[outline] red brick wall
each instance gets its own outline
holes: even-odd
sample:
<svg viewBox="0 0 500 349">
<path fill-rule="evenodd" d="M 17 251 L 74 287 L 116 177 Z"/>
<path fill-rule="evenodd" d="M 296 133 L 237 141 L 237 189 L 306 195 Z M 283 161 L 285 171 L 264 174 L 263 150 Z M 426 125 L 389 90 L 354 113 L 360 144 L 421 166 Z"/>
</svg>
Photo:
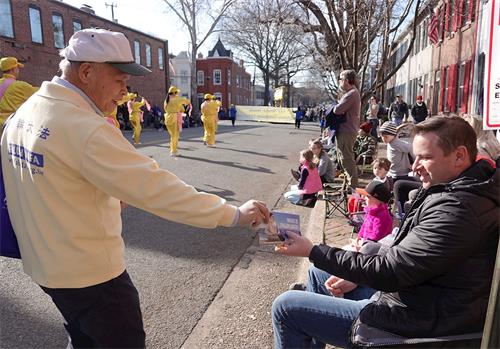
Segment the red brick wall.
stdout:
<svg viewBox="0 0 500 349">
<path fill-rule="evenodd" d="M 164 41 L 85 12 L 61 2 L 52 0 L 11 0 L 14 31 L 14 38 L 0 37 L 0 56 L 14 56 L 25 63 L 25 68 L 21 69 L 20 79 L 37 86 L 43 81 L 50 80 L 53 76 L 58 74 L 58 65 L 61 59 L 58 54 L 58 49 L 54 47 L 54 38 L 52 28 L 52 13 L 59 13 L 63 18 L 65 44 L 73 33 L 73 19 L 79 19 L 84 29 L 93 26 L 123 32 L 130 41 L 132 52 L 134 52 L 134 40 L 139 40 L 141 47 L 141 64 L 146 66 L 146 54 L 145 44 L 149 43 L 151 47 L 151 56 L 152 66 L 147 68 L 153 71 L 146 78 L 136 77 L 131 77 L 129 84 L 134 91 L 136 90 L 153 104 L 162 105 L 166 92 L 166 85 L 168 70 L 168 47 Z M 41 10 L 43 37 L 43 44 L 32 43 L 28 10 L 31 4 Z M 158 48 L 164 48 L 164 70 L 159 69 Z"/>
<path fill-rule="evenodd" d="M 197 93 L 205 94 L 206 93 L 214 94 L 218 92 L 222 94 L 222 106 L 227 109 L 229 107 L 229 103 L 234 104 L 246 105 L 250 104 L 250 96 L 251 92 L 250 87 L 250 75 L 240 66 L 231 59 L 227 57 L 215 58 L 197 59 L 197 71 L 202 70 L 204 71 L 205 78 L 204 85 L 197 86 Z M 220 68 L 222 76 L 222 85 L 213 85 L 213 71 Z M 240 75 L 240 87 L 236 87 L 236 76 Z M 231 69 L 231 82 L 228 86 L 228 69 Z M 240 102 L 237 104 L 238 94 L 240 97 Z M 229 93 L 231 93 L 231 101 L 229 101 Z"/>
</svg>

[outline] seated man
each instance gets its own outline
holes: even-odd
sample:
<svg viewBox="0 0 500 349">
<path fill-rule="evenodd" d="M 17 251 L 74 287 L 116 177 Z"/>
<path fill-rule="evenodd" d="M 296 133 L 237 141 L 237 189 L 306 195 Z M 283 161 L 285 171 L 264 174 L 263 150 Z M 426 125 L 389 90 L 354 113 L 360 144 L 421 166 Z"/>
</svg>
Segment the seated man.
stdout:
<svg viewBox="0 0 500 349">
<path fill-rule="evenodd" d="M 375 154 L 376 153 L 377 143 L 376 139 L 370 134 L 371 128 L 371 124 L 368 122 L 366 122 L 362 124 L 361 123 L 358 133 L 354 146 L 354 153 L 357 165 L 358 164 L 362 163 L 362 156 L 366 156 L 369 160 L 368 163 L 372 161 Z"/>
<path fill-rule="evenodd" d="M 290 240 L 277 250 L 286 255 L 308 257 L 315 264 L 310 273 L 308 290 L 315 292 L 287 291 L 274 301 L 272 313 L 276 348 L 320 347 L 327 343 L 342 347 L 349 345 L 348 334 L 356 317 L 364 324 L 388 332 L 388 340 L 398 344 L 399 336 L 427 338 L 481 332 L 484 325 L 492 279 L 499 236 L 499 173 L 483 160 L 475 161 L 477 150 L 475 133 L 468 123 L 460 117 L 434 117 L 417 125 L 413 147 L 416 158 L 413 167 L 423 184 L 393 243 L 370 255 L 322 245 L 317 247 L 304 237 L 290 233 Z M 371 298 L 374 289 L 380 292 Z M 331 297 L 343 294 L 343 298 Z"/>
</svg>

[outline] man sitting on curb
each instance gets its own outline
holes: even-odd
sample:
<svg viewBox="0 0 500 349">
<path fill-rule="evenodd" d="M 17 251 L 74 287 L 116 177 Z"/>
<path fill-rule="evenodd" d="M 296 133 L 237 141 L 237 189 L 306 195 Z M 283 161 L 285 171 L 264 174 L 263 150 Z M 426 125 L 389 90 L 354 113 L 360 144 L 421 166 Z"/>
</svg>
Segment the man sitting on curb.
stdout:
<svg viewBox="0 0 500 349">
<path fill-rule="evenodd" d="M 274 301 L 272 312 L 276 348 L 320 347 L 327 343 L 342 347 L 349 346 L 348 334 L 356 317 L 363 324 L 385 331 L 394 337 L 388 341 L 396 341 L 402 337 L 421 338 L 456 335 L 483 331 L 499 236 L 499 218 L 498 214 L 499 196 L 499 173 L 483 160 L 476 162 L 476 136 L 471 126 L 460 117 L 447 118 L 435 117 L 417 125 L 413 146 L 416 158 L 413 169 L 420 177 L 423 184 L 391 246 L 383 246 L 374 254 L 365 254 L 322 245 L 317 247 L 304 237 L 290 233 L 290 240 L 277 251 L 286 255 L 308 257 L 314 264 L 309 273 L 308 290 L 313 292 L 287 291 Z M 381 291 L 371 297 L 373 290 Z M 344 298 L 332 297 L 342 294 Z"/>
</svg>

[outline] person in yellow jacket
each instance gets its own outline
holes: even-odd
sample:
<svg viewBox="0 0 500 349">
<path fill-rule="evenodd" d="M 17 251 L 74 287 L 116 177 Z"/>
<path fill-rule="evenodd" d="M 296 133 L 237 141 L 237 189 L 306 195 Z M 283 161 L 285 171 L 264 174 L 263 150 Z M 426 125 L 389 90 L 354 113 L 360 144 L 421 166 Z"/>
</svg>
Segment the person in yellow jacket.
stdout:
<svg viewBox="0 0 500 349">
<path fill-rule="evenodd" d="M 6 119 L 13 113 L 34 93 L 38 90 L 38 87 L 34 87 L 30 84 L 23 81 L 17 80 L 19 73 L 19 69 L 25 66 L 14 57 L 5 57 L 0 59 L 0 68 L 3 73 L 2 78 L 0 78 L 0 127 L 2 127 Z"/>
<path fill-rule="evenodd" d="M 215 144 L 216 122 L 219 105 L 213 100 L 213 96 L 209 94 L 205 94 L 204 99 L 206 100 L 201 104 L 202 119 L 205 131 L 203 140 L 206 145 L 214 148 Z"/>
<path fill-rule="evenodd" d="M 169 89 L 167 97 L 165 100 L 164 105 L 165 114 L 164 115 L 164 122 L 167 128 L 167 130 L 170 136 L 170 156 L 177 156 L 177 148 L 180 131 L 180 126 L 178 120 L 178 114 L 184 112 L 184 105 L 190 105 L 190 100 L 184 97 L 180 97 L 179 94 L 180 90 L 176 87 L 172 85 Z"/>
<path fill-rule="evenodd" d="M 217 134 L 219 119 L 219 111 L 222 105 L 222 103 L 216 96 L 212 96 L 212 100 L 217 106 L 217 108 L 214 127 L 214 136 L 216 132 Z"/>
<path fill-rule="evenodd" d="M 120 128 L 120 124 L 117 119 L 117 110 L 118 106 L 120 106 L 126 103 L 131 100 L 135 99 L 137 94 L 129 92 L 127 94 L 123 96 L 122 100 L 120 100 L 117 104 L 117 105 L 112 112 L 106 115 L 106 117 L 110 123 L 117 127 L 118 128 Z"/>
<path fill-rule="evenodd" d="M 135 95 L 133 99 L 128 101 L 127 104 L 129 112 L 129 121 L 131 122 L 133 129 L 133 140 L 135 145 L 140 144 L 140 139 L 142 127 L 141 126 L 141 122 L 143 122 L 143 113 L 140 108 L 146 104 L 146 100 L 143 96 L 139 102 L 138 100 L 138 93 L 136 92 L 133 94 Z"/>
</svg>

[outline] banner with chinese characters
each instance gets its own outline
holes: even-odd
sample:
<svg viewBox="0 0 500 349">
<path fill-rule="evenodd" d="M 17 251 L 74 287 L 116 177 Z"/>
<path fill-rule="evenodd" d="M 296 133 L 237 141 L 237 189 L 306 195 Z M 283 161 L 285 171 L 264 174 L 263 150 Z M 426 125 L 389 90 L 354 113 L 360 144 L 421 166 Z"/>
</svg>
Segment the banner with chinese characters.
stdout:
<svg viewBox="0 0 500 349">
<path fill-rule="evenodd" d="M 288 123 L 294 123 L 295 119 L 294 114 L 292 108 L 269 107 L 267 106 L 241 106 L 236 106 L 237 110 L 237 120 L 241 120 L 256 121 L 265 122 Z"/>
<path fill-rule="evenodd" d="M 500 129 L 500 65 L 498 61 L 500 58 L 500 0 L 490 0 L 487 6 L 488 11 L 487 12 L 489 37 L 486 59 L 485 76 L 485 93 L 484 104 L 485 115 L 483 119 L 483 129 Z"/>
</svg>

